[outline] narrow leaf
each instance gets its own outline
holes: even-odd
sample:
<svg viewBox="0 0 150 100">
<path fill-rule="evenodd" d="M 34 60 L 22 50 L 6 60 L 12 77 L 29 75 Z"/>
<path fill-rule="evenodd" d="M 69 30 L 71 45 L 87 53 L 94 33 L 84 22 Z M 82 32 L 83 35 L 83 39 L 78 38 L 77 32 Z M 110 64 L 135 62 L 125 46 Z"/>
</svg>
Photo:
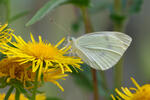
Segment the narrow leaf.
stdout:
<svg viewBox="0 0 150 100">
<path fill-rule="evenodd" d="M 8 99 L 12 92 L 14 88 L 13 86 L 11 87 L 10 88 L 6 94 L 5 98 L 4 99 L 4 100 L 8 100 Z"/>
<path fill-rule="evenodd" d="M 20 96 L 20 92 L 17 88 L 16 91 L 15 96 L 15 100 L 19 100 Z"/>
<path fill-rule="evenodd" d="M 29 20 L 29 22 L 25 25 L 27 26 L 31 25 L 40 20 L 49 12 L 54 8 L 60 5 L 61 4 L 65 3 L 65 2 L 69 0 L 51 0 L 45 4 L 41 9 L 37 11 L 37 13 L 33 16 L 31 20 Z"/>
</svg>

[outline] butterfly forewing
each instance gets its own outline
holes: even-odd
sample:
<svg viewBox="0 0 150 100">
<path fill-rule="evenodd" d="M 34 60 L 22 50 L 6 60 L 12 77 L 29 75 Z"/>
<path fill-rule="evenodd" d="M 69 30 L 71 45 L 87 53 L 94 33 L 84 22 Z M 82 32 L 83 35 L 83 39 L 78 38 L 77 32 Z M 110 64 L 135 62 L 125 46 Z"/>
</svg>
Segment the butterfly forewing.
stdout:
<svg viewBox="0 0 150 100">
<path fill-rule="evenodd" d="M 84 35 L 78 38 L 74 41 L 75 46 L 73 48 L 77 49 L 76 50 L 76 54 L 84 61 L 89 65 L 94 68 L 100 70 L 104 70 L 108 69 L 116 64 L 124 53 L 130 44 L 132 39 L 128 36 L 122 33 L 118 32 L 98 32 L 96 33 L 95 33 Z"/>
</svg>

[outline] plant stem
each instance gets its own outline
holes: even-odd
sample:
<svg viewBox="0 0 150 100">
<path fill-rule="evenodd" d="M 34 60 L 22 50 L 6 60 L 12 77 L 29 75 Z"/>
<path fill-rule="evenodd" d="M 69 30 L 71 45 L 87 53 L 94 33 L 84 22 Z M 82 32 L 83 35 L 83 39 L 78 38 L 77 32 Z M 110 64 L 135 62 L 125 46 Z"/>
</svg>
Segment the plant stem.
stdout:
<svg viewBox="0 0 150 100">
<path fill-rule="evenodd" d="M 124 22 L 123 22 L 120 24 L 114 22 L 114 31 L 123 32 L 124 32 Z"/>
<path fill-rule="evenodd" d="M 38 78 L 39 68 L 36 72 L 36 74 L 35 78 L 33 91 L 32 95 L 31 99 L 32 97 L 32 100 L 36 100 L 36 94 L 38 86 Z"/>
<path fill-rule="evenodd" d="M 8 100 L 8 99 L 12 92 L 14 88 L 12 85 L 12 88 L 11 86 L 5 96 L 4 100 Z"/>
<path fill-rule="evenodd" d="M 95 69 L 91 68 L 93 79 L 94 91 L 94 100 L 99 100 L 98 88 L 98 84 L 97 80 L 96 71 Z"/>
<path fill-rule="evenodd" d="M 115 85 L 114 83 L 114 88 L 118 88 L 121 87 L 121 83 L 123 79 L 123 58 L 121 58 L 119 62 L 116 64 L 114 73 L 114 77 L 115 83 L 114 81 Z M 121 13 L 122 10 L 122 7 L 121 0 L 114 0 L 114 8 L 115 12 L 117 15 L 121 15 L 122 11 Z M 120 23 L 114 21 L 114 31 L 116 31 L 123 32 L 124 30 L 124 22 L 120 22 Z"/>
<path fill-rule="evenodd" d="M 114 8 L 115 12 L 120 13 L 121 13 L 122 5 L 121 4 L 121 0 L 114 0 Z"/>
<path fill-rule="evenodd" d="M 93 32 L 93 28 L 89 17 L 87 9 L 82 7 L 81 9 L 83 16 L 84 23 L 85 27 L 86 34 Z"/>
<path fill-rule="evenodd" d="M 9 23 L 10 15 L 10 0 L 7 0 L 6 3 L 6 21 L 5 22 Z"/>
<path fill-rule="evenodd" d="M 119 62 L 116 64 L 115 69 L 115 86 L 113 87 L 117 88 L 121 87 L 121 83 L 123 78 L 123 58 L 121 58 Z"/>
<path fill-rule="evenodd" d="M 81 8 L 81 9 L 83 16 L 83 17 L 85 28 L 86 33 L 94 32 L 93 31 L 92 25 L 90 21 L 90 20 L 87 9 L 85 8 Z M 96 70 L 92 68 L 91 69 L 93 79 L 94 91 L 94 100 L 98 100 L 99 99 L 98 86 L 97 78 L 96 74 Z"/>
<path fill-rule="evenodd" d="M 20 91 L 17 89 L 16 88 L 15 100 L 20 100 Z"/>
</svg>

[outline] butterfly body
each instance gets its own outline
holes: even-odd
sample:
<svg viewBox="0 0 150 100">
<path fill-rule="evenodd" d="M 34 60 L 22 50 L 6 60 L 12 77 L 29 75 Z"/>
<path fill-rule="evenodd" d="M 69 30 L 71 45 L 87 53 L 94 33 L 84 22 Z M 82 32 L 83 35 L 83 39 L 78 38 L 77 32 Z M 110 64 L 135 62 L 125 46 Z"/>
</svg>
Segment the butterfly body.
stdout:
<svg viewBox="0 0 150 100">
<path fill-rule="evenodd" d="M 99 70 L 105 70 L 110 68 L 116 64 L 124 53 L 129 46 L 132 40 L 129 36 L 123 33 L 117 32 L 94 32 L 96 33 L 92 33 L 84 35 L 76 39 L 74 38 L 72 38 L 72 44 L 71 42 L 72 47 L 72 51 L 76 54 L 87 64 L 93 68 Z"/>
</svg>

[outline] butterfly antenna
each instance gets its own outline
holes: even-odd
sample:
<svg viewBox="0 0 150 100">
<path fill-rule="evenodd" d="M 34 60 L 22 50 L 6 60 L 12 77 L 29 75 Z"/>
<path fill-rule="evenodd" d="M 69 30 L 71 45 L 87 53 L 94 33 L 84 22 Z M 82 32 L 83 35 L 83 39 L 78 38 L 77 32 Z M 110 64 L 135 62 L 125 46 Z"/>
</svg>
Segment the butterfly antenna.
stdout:
<svg viewBox="0 0 150 100">
<path fill-rule="evenodd" d="M 68 29 L 64 27 L 63 28 L 64 24 L 63 26 L 56 22 L 56 20 L 52 19 L 49 20 L 54 23 L 58 28 L 62 30 L 66 33 L 67 33 L 67 39 L 69 37 L 70 39 L 71 35 L 70 32 L 71 34 L 71 30 Z"/>
<path fill-rule="evenodd" d="M 71 31 L 72 30 L 68 30 L 70 29 L 66 30 L 68 28 L 66 28 L 59 24 L 53 19 L 50 19 L 50 21 L 54 23 L 58 28 L 62 30 L 66 33 L 68 33 L 65 35 L 68 35 L 64 37 L 66 37 L 66 43 L 62 45 L 66 46 L 69 46 L 70 45 L 71 33 L 70 35 Z"/>
</svg>

